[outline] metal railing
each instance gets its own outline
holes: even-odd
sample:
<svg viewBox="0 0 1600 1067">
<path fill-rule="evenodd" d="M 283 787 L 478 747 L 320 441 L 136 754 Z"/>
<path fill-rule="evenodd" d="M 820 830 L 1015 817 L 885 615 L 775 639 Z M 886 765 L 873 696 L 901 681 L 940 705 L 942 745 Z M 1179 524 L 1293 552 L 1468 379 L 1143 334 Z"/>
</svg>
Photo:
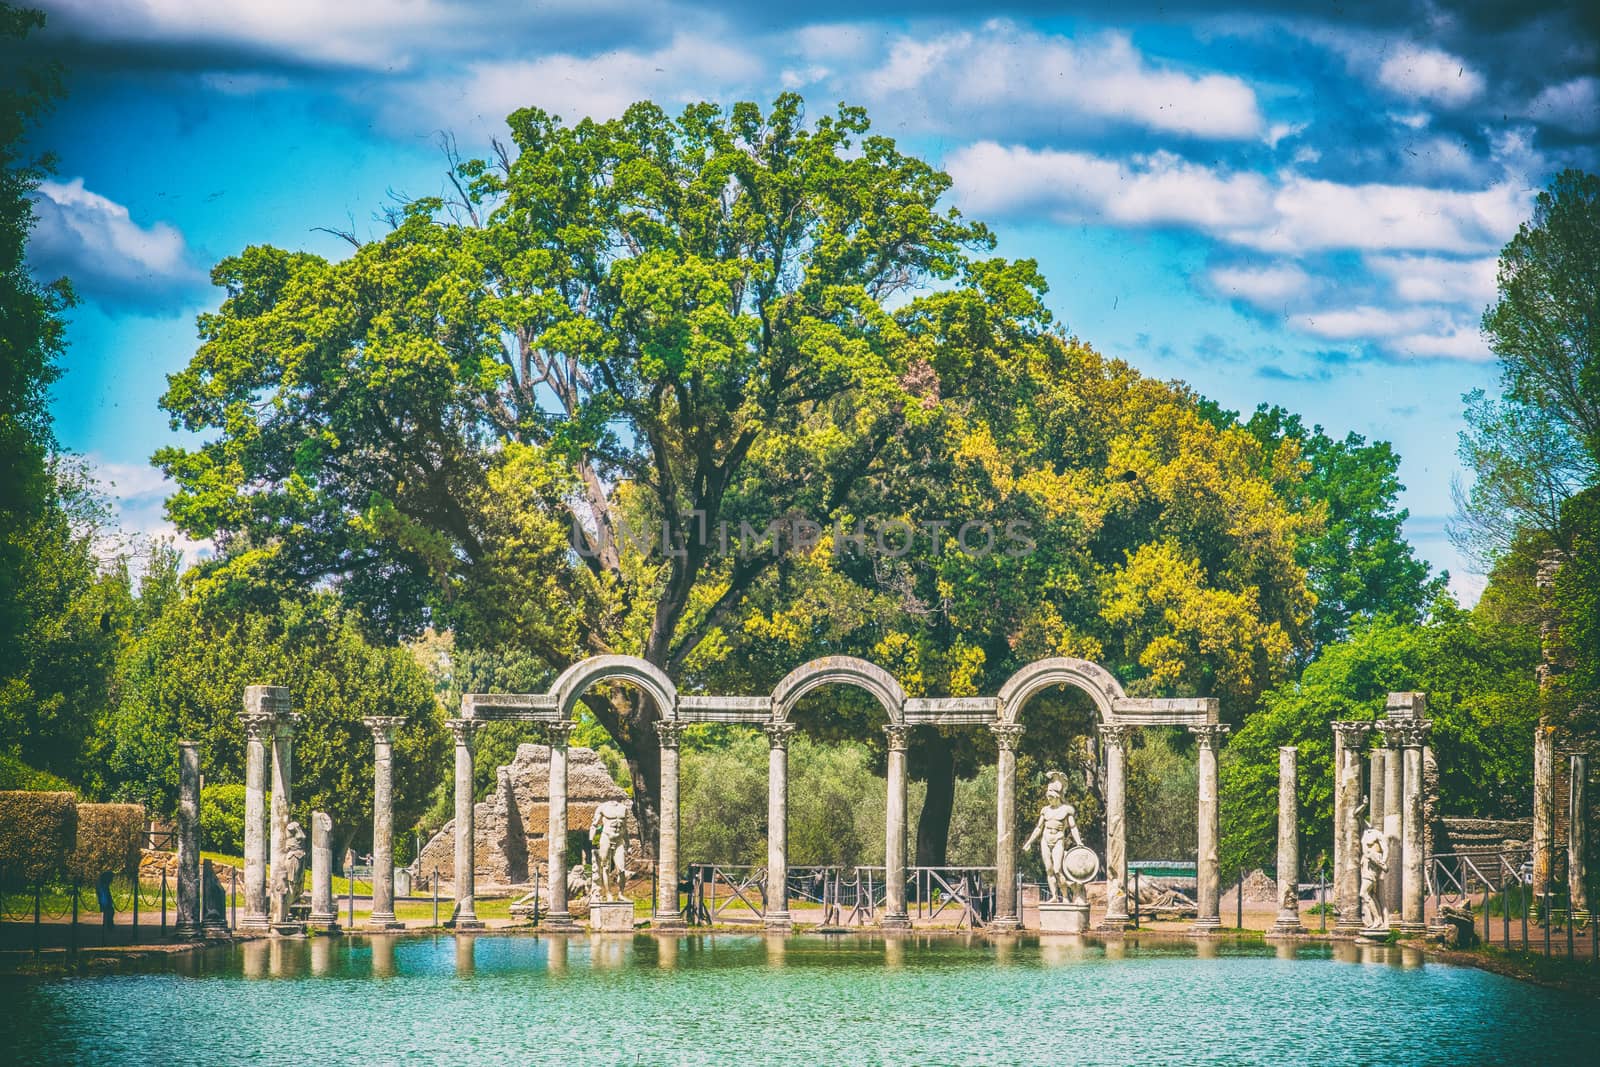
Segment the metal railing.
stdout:
<svg viewBox="0 0 1600 1067">
<path fill-rule="evenodd" d="M 826 928 L 875 925 L 887 900 L 886 867 L 819 865 L 790 867 L 787 873 L 788 901 L 821 907 L 819 927 Z M 906 872 L 906 903 L 912 918 L 931 921 L 952 912 L 957 927 L 976 928 L 991 920 L 994 909 L 994 867 L 912 866 Z M 687 867 L 688 900 L 683 915 L 690 924 L 708 925 L 720 922 L 759 922 L 766 911 L 768 895 L 768 872 L 764 866 L 690 863 Z"/>
</svg>

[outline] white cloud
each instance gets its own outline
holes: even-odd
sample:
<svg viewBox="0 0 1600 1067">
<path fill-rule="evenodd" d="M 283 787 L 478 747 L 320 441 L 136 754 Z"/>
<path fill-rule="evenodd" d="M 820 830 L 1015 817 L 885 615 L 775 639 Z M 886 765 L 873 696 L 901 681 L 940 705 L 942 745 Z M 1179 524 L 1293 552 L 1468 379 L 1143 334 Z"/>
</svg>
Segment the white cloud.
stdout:
<svg viewBox="0 0 1600 1067">
<path fill-rule="evenodd" d="M 1264 310 L 1280 310 L 1286 302 L 1307 293 L 1313 283 L 1311 276 L 1299 266 L 1290 262 L 1263 266 L 1244 265 L 1215 267 L 1208 272 L 1207 278 L 1216 291 L 1230 298 L 1242 300 Z"/>
<path fill-rule="evenodd" d="M 1575 133 L 1590 134 L 1600 132 L 1600 78 L 1592 77 L 1576 78 L 1566 82 L 1546 87 L 1531 101 L 1524 113 L 1528 118 L 1561 126 Z"/>
<path fill-rule="evenodd" d="M 1426 100 L 1448 107 L 1459 107 L 1477 98 L 1484 90 L 1484 78 L 1463 59 L 1443 51 L 1408 43 L 1403 45 L 1381 63 L 1376 74 L 1379 84 L 1397 94 L 1412 99 Z"/>
<path fill-rule="evenodd" d="M 619 49 L 592 56 L 553 54 L 530 60 L 474 62 L 462 75 L 417 82 L 401 90 L 389 118 L 392 124 L 415 127 L 420 114 L 434 127 L 452 127 L 473 116 L 498 126 L 505 116 L 522 107 L 538 106 L 572 123 L 586 117 L 602 120 L 615 118 L 634 102 L 650 99 L 668 108 L 693 101 L 722 99 L 760 79 L 764 67 L 748 50 L 682 34 L 665 47 L 651 51 Z"/>
<path fill-rule="evenodd" d="M 107 554 L 156 540 L 170 540 L 191 566 L 215 551 L 211 542 L 194 540 L 178 532 L 164 514 L 165 500 L 175 488 L 162 472 L 147 464 L 110 461 L 92 453 L 84 457 L 113 506 L 118 540 L 105 546 Z"/>
<path fill-rule="evenodd" d="M 86 188 L 82 177 L 67 182 L 41 181 L 34 202 L 36 221 L 28 246 L 29 264 L 37 276 L 47 279 L 66 274 L 80 293 L 118 307 L 151 310 L 164 310 L 185 294 L 194 292 L 205 278 L 191 263 L 184 236 L 172 225 L 159 221 L 144 227 L 134 221 L 128 208 Z"/>
<path fill-rule="evenodd" d="M 945 160 L 963 206 L 977 215 L 1042 212 L 1064 221 L 1091 221 L 1130 226 L 1173 225 L 1192 227 L 1240 246 L 1281 254 L 1342 249 L 1472 253 L 1498 249 L 1527 215 L 1534 193 L 1509 180 L 1477 192 L 1374 183 L 1353 185 L 1308 178 L 1291 171 L 1271 177 L 1249 172 L 1234 172 L 1186 161 L 1166 151 L 1118 161 L 1085 153 L 1000 145 L 985 141 L 958 150 Z"/>
<path fill-rule="evenodd" d="M 1036 32 L 996 19 L 974 32 L 949 32 L 923 37 L 906 34 L 893 39 L 879 64 L 856 79 L 876 114 L 884 111 L 909 113 L 935 127 L 1057 131 L 1073 125 L 1123 123 L 1155 131 L 1212 140 L 1265 139 L 1269 133 L 1252 87 L 1238 76 L 1190 72 L 1152 63 L 1123 32 L 1107 32 L 1079 39 Z"/>
<path fill-rule="evenodd" d="M 1447 359 L 1481 362 L 1494 358 L 1474 326 L 1463 322 L 1455 309 L 1437 306 L 1411 306 L 1394 308 L 1361 305 L 1353 307 L 1324 309 L 1290 316 L 1287 322 L 1291 327 L 1322 338 L 1339 341 L 1373 341 L 1394 356 Z"/>
<path fill-rule="evenodd" d="M 1482 307 L 1493 301 L 1497 292 L 1496 275 L 1498 260 L 1493 256 L 1462 260 L 1438 256 L 1398 254 L 1368 256 L 1365 261 L 1369 269 L 1387 279 L 1397 297 L 1410 302 L 1462 303 Z"/>
</svg>

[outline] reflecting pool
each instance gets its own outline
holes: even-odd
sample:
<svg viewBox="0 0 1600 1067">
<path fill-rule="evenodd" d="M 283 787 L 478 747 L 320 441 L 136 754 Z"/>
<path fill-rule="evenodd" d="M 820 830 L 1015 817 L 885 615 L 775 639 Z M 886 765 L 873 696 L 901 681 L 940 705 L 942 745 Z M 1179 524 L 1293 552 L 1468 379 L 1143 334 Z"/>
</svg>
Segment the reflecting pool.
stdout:
<svg viewBox="0 0 1600 1067">
<path fill-rule="evenodd" d="M 0 1057 L 12 1063 L 391 1063 L 559 1062 L 563 1064 L 1196 1063 L 1585 1063 L 1600 1045 L 1600 1013 L 1590 1001 L 1472 969 L 1424 962 L 1418 953 L 1388 947 L 1314 944 L 1278 947 L 1220 942 L 1024 938 L 1007 943 L 955 938 L 789 937 L 720 934 L 613 938 L 478 935 L 250 942 L 109 974 L 47 979 L 0 978 Z"/>
</svg>

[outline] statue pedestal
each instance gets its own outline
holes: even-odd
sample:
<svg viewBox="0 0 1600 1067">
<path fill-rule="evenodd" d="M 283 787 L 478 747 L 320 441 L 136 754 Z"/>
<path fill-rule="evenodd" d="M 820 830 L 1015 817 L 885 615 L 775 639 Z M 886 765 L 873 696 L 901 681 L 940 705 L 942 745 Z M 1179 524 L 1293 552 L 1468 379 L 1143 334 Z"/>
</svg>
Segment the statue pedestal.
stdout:
<svg viewBox="0 0 1600 1067">
<path fill-rule="evenodd" d="M 272 923 L 271 928 L 273 934 L 280 937 L 306 937 L 306 927 L 303 923 L 291 922 L 284 923 Z"/>
<path fill-rule="evenodd" d="M 1089 926 L 1089 905 L 1085 903 L 1053 903 L 1045 902 L 1038 905 L 1041 933 L 1065 933 L 1076 934 L 1085 932 Z"/>
<path fill-rule="evenodd" d="M 590 904 L 589 924 L 592 932 L 609 933 L 632 933 L 634 928 L 634 902 L 624 900 L 615 902 L 597 901 Z"/>
</svg>

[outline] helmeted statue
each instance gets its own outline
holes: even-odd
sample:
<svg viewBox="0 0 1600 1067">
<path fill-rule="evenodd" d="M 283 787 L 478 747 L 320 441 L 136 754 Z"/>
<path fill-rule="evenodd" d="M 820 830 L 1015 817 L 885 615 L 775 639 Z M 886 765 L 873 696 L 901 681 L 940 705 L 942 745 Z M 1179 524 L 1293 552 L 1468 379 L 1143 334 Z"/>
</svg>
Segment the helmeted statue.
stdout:
<svg viewBox="0 0 1600 1067">
<path fill-rule="evenodd" d="M 1051 770 L 1047 775 L 1046 803 L 1032 832 L 1022 847 L 1025 852 L 1037 839 L 1040 843 L 1040 853 L 1048 880 L 1049 902 L 1058 902 L 1076 897 L 1081 890 L 1079 883 L 1068 875 L 1065 862 L 1068 851 L 1067 838 L 1069 834 L 1073 845 L 1082 848 L 1083 844 L 1075 819 L 1075 808 L 1064 800 L 1066 777 L 1061 771 Z"/>
</svg>

